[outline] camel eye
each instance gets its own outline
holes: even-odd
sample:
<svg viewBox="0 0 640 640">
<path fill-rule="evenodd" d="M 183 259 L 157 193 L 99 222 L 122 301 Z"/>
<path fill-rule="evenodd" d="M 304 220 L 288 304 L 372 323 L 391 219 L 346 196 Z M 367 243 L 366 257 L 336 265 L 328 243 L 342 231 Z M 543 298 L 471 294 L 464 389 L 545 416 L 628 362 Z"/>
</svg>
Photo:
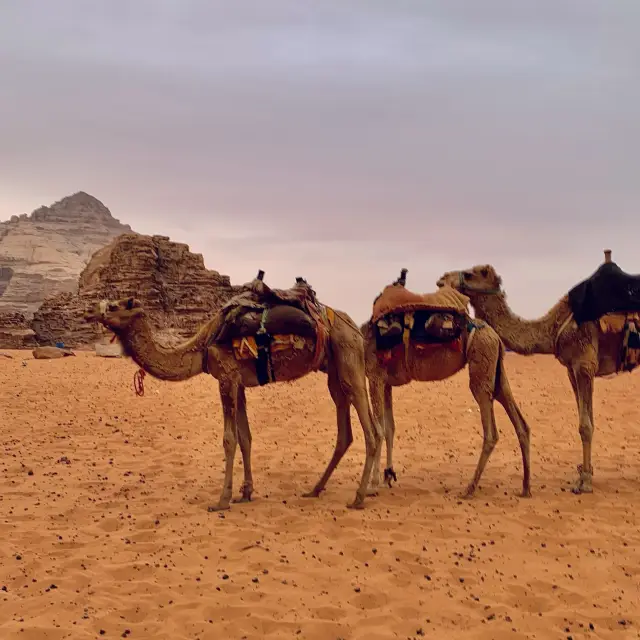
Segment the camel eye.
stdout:
<svg viewBox="0 0 640 640">
<path fill-rule="evenodd" d="M 472 278 L 472 274 L 468 271 L 463 273 L 463 276 L 465 280 L 469 280 Z"/>
</svg>

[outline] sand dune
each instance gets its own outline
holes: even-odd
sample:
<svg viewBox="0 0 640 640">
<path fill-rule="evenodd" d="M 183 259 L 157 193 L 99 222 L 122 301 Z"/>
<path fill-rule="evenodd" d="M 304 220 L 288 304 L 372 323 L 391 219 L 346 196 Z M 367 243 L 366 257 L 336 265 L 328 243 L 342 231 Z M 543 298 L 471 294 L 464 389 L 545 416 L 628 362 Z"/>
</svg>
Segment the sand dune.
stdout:
<svg viewBox="0 0 640 640">
<path fill-rule="evenodd" d="M 34 640 L 73 638 L 235 639 L 300 638 L 311 640 L 417 638 L 635 638 L 639 636 L 640 525 L 640 375 L 626 375 L 596 383 L 593 495 L 576 496 L 569 492 L 581 454 L 574 400 L 563 368 L 550 357 L 506 356 L 512 387 L 533 430 L 533 499 L 520 500 L 521 470 L 516 438 L 501 407 L 496 410 L 502 436 L 474 501 L 458 499 L 473 472 L 481 442 L 479 416 L 463 373 L 443 383 L 411 385 L 396 392 L 396 487 L 383 490 L 361 513 L 345 509 L 354 494 L 364 457 L 362 435 L 354 416 L 355 442 L 320 499 L 309 501 L 299 496 L 314 484 L 332 452 L 335 433 L 333 409 L 322 374 L 292 384 L 248 391 L 257 500 L 220 515 L 205 510 L 219 498 L 223 467 L 221 415 L 216 383 L 205 375 L 184 383 L 163 383 L 146 377 L 146 396 L 137 398 L 132 390 L 133 363 L 86 355 L 54 361 L 36 361 L 27 353 L 15 353 L 0 365 L 0 638 Z M 243 475 L 238 455 L 236 492 Z"/>
</svg>

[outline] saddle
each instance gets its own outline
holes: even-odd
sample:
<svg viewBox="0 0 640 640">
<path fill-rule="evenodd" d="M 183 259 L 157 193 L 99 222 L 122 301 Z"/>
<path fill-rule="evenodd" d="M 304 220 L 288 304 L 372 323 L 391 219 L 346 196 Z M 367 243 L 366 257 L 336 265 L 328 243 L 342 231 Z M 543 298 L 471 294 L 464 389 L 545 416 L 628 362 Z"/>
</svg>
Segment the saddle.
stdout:
<svg viewBox="0 0 640 640">
<path fill-rule="evenodd" d="M 319 302 L 312 287 L 301 277 L 296 278 L 296 284 L 290 289 L 272 289 L 264 283 L 264 271 L 260 270 L 256 278 L 244 286 L 244 291 L 230 299 L 221 309 L 222 321 L 210 341 L 214 343 L 233 346 L 235 357 L 240 360 L 255 359 L 258 381 L 260 386 L 276 380 L 271 360 L 272 353 L 285 350 L 310 348 L 314 350 L 312 370 L 318 369 L 324 358 L 326 344 L 333 319 L 333 311 Z"/>
<path fill-rule="evenodd" d="M 607 334 L 622 335 L 622 340 L 617 365 L 617 372 L 630 372 L 640 365 L 640 312 L 634 312 L 630 313 L 610 313 L 600 317 L 598 321 L 600 329 L 603 334 Z"/>
<path fill-rule="evenodd" d="M 640 311 L 640 275 L 633 275 L 625 272 L 607 256 L 607 260 L 588 278 L 579 283 L 570 290 L 568 294 L 569 304 L 573 313 L 575 321 L 579 325 L 585 322 L 594 321 L 607 314 L 614 313 L 628 313 Z"/>
<path fill-rule="evenodd" d="M 405 288 L 407 270 L 403 269 L 400 277 L 393 284 L 386 286 L 374 301 L 372 319 L 374 323 L 386 315 L 411 312 L 420 310 L 456 313 L 467 313 L 470 298 L 450 287 L 443 287 L 432 293 L 420 294 L 415 293 Z"/>
<path fill-rule="evenodd" d="M 399 278 L 392 284 L 385 287 L 379 296 L 374 300 L 371 321 L 375 327 L 376 349 L 383 360 L 388 360 L 392 352 L 402 344 L 406 355 L 406 348 L 410 342 L 419 348 L 435 348 L 445 346 L 457 350 L 461 350 L 461 337 L 463 329 L 467 324 L 469 298 L 452 288 L 444 286 L 434 293 L 418 294 L 405 289 L 407 269 L 403 269 Z"/>
</svg>

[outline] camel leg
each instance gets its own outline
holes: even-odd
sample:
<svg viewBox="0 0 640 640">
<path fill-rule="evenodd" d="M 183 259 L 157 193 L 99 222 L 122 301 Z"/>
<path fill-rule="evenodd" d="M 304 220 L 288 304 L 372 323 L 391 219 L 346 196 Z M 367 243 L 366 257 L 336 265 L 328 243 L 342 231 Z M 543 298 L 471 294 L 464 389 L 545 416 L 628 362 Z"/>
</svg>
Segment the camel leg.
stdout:
<svg viewBox="0 0 640 640">
<path fill-rule="evenodd" d="M 387 451 L 387 466 L 384 471 L 385 480 L 390 488 L 392 485 L 392 480 L 397 482 L 397 476 L 394 470 L 392 459 L 395 430 L 395 423 L 393 409 L 393 394 L 391 385 L 387 384 L 384 390 L 385 414 L 385 435 Z"/>
<path fill-rule="evenodd" d="M 594 427 L 592 402 L 593 398 L 593 376 L 587 371 L 582 368 L 572 372 L 572 386 L 575 379 L 575 387 L 577 398 L 579 418 L 579 429 L 583 450 L 583 463 L 578 466 L 579 478 L 577 485 L 572 491 L 577 494 L 593 492 L 592 477 L 593 473 L 592 460 L 592 442 Z"/>
<path fill-rule="evenodd" d="M 364 351 L 360 334 L 358 336 L 344 341 L 337 336 L 332 336 L 331 345 L 332 356 L 329 367 L 334 367 L 340 387 L 356 410 L 363 430 L 366 452 L 366 458 L 359 487 L 354 502 L 348 505 L 349 508 L 363 508 L 368 485 L 374 463 L 379 459 L 382 442 L 382 426 L 372 412 L 366 387 L 365 362 Z"/>
<path fill-rule="evenodd" d="M 366 458 L 360 484 L 354 502 L 348 505 L 349 508 L 360 509 L 364 507 L 364 500 L 374 463 L 380 456 L 382 441 L 382 431 L 380 423 L 373 416 L 369 403 L 364 376 L 359 376 L 355 368 L 351 373 L 350 386 L 352 390 L 352 397 L 351 401 L 358 415 L 364 434 L 366 453 Z"/>
<path fill-rule="evenodd" d="M 505 375 L 504 368 L 502 368 L 500 384 L 498 386 L 496 398 L 504 408 L 515 429 L 521 450 L 523 465 L 523 480 L 522 497 L 531 497 L 530 478 L 530 428 L 516 403 Z"/>
<path fill-rule="evenodd" d="M 369 380 L 369 393 L 371 401 L 373 418 L 379 425 L 385 425 L 385 410 L 384 401 L 385 383 L 378 379 Z M 378 448 L 371 476 L 370 495 L 376 495 L 380 484 L 380 463 L 382 446 Z M 387 438 L 387 458 L 389 455 L 389 441 Z"/>
<path fill-rule="evenodd" d="M 325 487 L 330 477 L 344 455 L 352 443 L 353 439 L 350 412 L 350 404 L 346 395 L 342 389 L 335 370 L 335 364 L 331 363 L 329 366 L 328 377 L 328 385 L 331 396 L 336 406 L 337 422 L 337 438 L 333 454 L 324 473 L 316 485 L 310 492 L 303 494 L 304 498 L 318 497 Z"/>
<path fill-rule="evenodd" d="M 474 494 L 477 488 L 488 460 L 496 445 L 499 437 L 494 415 L 493 402 L 491 395 L 483 392 L 475 392 L 474 396 L 479 407 L 483 429 L 483 445 L 474 475 L 472 480 L 463 496 L 465 498 L 471 498 Z"/>
<path fill-rule="evenodd" d="M 241 490 L 241 497 L 233 500 L 234 503 L 246 502 L 250 502 L 253 491 L 253 484 L 251 464 L 251 450 L 252 438 L 247 413 L 245 388 L 241 385 L 238 390 L 237 419 L 238 435 L 238 439 L 243 461 L 244 477 L 244 481 Z"/>
<path fill-rule="evenodd" d="M 224 483 L 221 495 L 217 505 L 209 507 L 209 511 L 217 511 L 229 509 L 232 494 L 233 468 L 238 438 L 238 433 L 236 417 L 238 392 L 235 383 L 219 381 L 219 387 L 223 411 L 224 423 L 224 428 L 223 443 L 225 454 L 225 472 Z"/>
<path fill-rule="evenodd" d="M 365 359 L 363 339 L 356 327 L 345 324 L 336 323 L 330 335 L 330 343 L 328 351 L 328 372 L 330 379 L 330 388 L 347 399 L 347 412 L 350 403 L 355 407 L 364 433 L 366 457 L 361 479 L 354 502 L 348 506 L 352 508 L 362 508 L 374 463 L 379 455 L 382 441 L 382 430 L 378 421 L 373 417 L 366 388 Z M 344 445 L 337 442 L 336 449 L 325 474 L 317 485 L 321 488 L 335 468 L 347 449 Z M 343 402 L 340 397 L 340 402 L 336 403 L 337 411 L 342 411 Z M 345 430 L 338 422 L 338 431 Z M 311 494 L 317 493 L 318 486 Z"/>
</svg>

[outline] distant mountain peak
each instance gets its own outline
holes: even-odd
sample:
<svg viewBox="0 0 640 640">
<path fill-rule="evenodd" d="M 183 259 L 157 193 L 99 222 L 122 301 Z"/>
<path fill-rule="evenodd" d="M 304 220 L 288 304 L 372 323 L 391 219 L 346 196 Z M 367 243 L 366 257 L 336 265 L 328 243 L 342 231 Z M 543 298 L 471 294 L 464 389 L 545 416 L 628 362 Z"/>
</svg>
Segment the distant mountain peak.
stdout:
<svg viewBox="0 0 640 640">
<path fill-rule="evenodd" d="M 124 233 L 131 233 L 131 227 L 120 223 L 100 200 L 82 190 L 61 199 L 49 206 L 41 206 L 29 214 L 15 215 L 7 222 L 0 222 L 0 312 L 22 313 L 29 318 L 47 296 L 60 292 L 73 292 L 77 290 L 79 276 L 94 252 L 110 243 L 116 237 Z"/>
</svg>

